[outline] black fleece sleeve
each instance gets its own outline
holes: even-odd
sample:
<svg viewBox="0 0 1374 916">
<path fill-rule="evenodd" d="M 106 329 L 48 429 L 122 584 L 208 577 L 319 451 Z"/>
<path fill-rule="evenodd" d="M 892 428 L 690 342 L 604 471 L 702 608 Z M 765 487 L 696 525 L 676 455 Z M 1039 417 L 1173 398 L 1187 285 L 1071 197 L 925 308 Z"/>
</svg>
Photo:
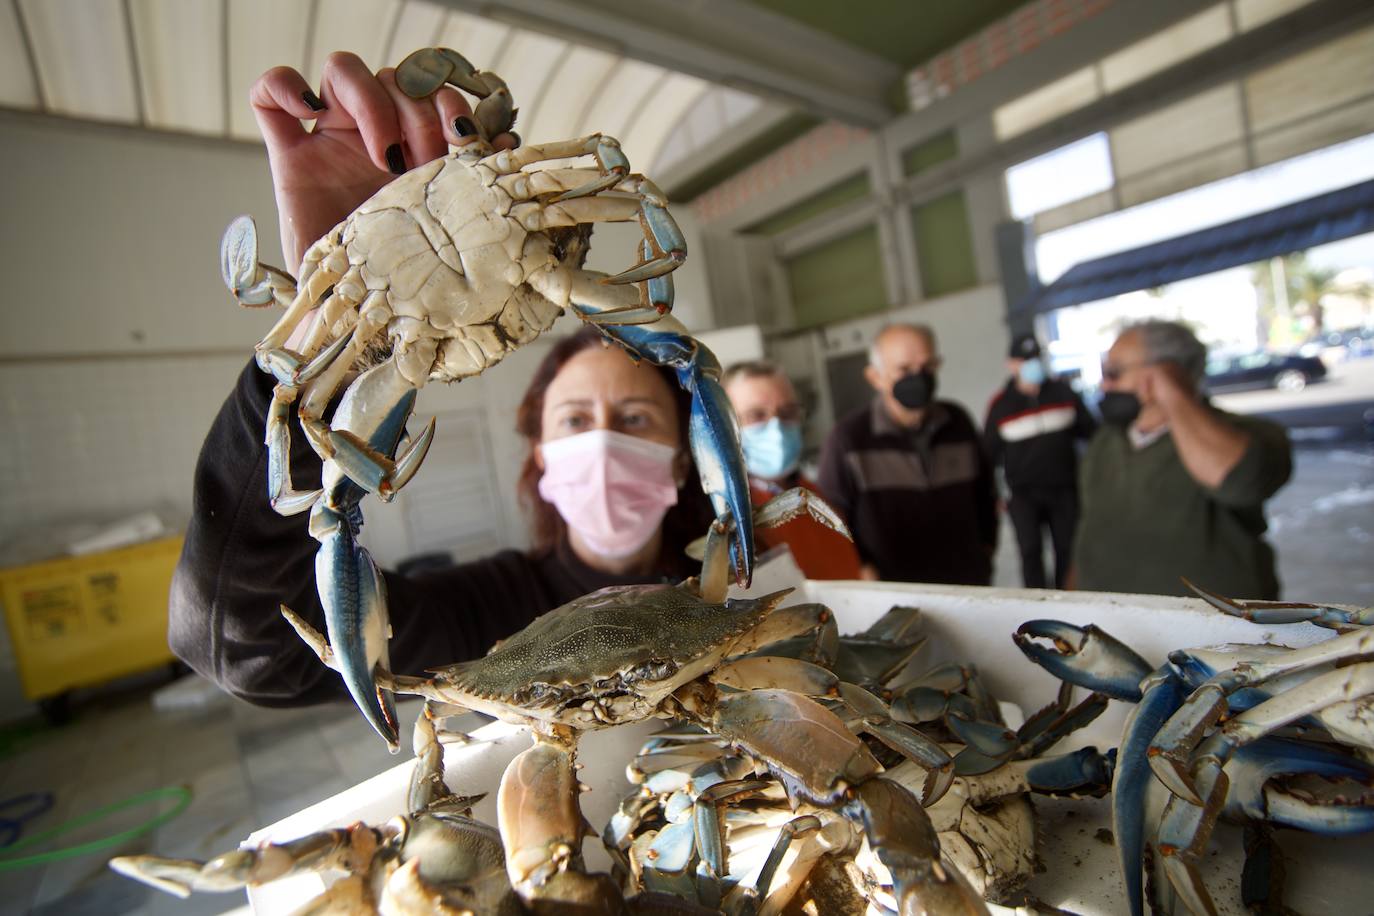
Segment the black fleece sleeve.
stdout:
<svg viewBox="0 0 1374 916">
<path fill-rule="evenodd" d="M 325 628 L 315 582 L 316 541 L 308 534 L 308 513 L 286 518 L 276 514 L 267 502 L 267 451 L 263 440 L 273 381 L 249 362 L 215 420 L 204 443 L 195 472 L 192 515 L 170 593 L 169 643 L 173 651 L 194 669 L 237 696 L 266 706 L 304 705 L 345 696 L 341 678 L 322 664 L 279 614 L 279 606 L 285 604 L 323 632 Z M 496 641 L 518 630 L 555 604 L 526 554 L 509 550 L 484 560 L 419 576 L 385 575 L 393 637 L 390 644 L 391 666 L 396 672 L 418 674 L 424 669 L 481 655 Z M 319 486 L 320 463 L 293 418 L 291 448 L 293 485 L 302 490 Z M 387 507 L 365 499 L 364 509 L 385 512 Z"/>
<path fill-rule="evenodd" d="M 999 535 L 999 519 L 997 510 L 998 492 L 996 478 L 996 466 L 986 450 L 986 439 L 979 431 L 971 416 L 961 410 L 968 434 L 978 451 L 978 472 L 975 484 L 975 508 L 980 539 L 991 553 L 995 553 Z"/>
</svg>

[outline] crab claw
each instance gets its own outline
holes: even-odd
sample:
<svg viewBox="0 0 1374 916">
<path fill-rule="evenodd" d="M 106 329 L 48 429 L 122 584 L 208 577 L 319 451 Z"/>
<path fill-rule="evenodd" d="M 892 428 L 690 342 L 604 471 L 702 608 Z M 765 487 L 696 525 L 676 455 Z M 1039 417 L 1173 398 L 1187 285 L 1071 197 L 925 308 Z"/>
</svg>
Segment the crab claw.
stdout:
<svg viewBox="0 0 1374 916">
<path fill-rule="evenodd" d="M 1015 643 L 1028 658 L 1058 678 L 1112 698 L 1134 702 L 1141 698 L 1140 681 L 1151 672 L 1151 666 L 1135 652 L 1102 630 L 1092 625 L 1081 627 L 1057 620 L 1032 620 L 1023 624 L 1013 636 Z M 1034 643 L 1032 638 L 1046 638 L 1054 640 L 1054 648 Z"/>
<path fill-rule="evenodd" d="M 515 116 L 511 95 L 504 81 L 495 74 L 479 71 L 460 52 L 447 48 L 428 47 L 412 52 L 397 67 L 395 73 L 397 85 L 406 95 L 416 99 L 426 98 L 446 84 L 456 86 L 481 100 L 474 111 L 474 118 L 488 141 L 513 127 Z"/>
<path fill-rule="evenodd" d="M 1025 773 L 1026 783 L 1034 791 L 1042 794 L 1081 797 L 1085 795 L 1102 796 L 1110 790 L 1116 759 L 1116 749 L 1101 754 L 1092 745 L 1067 754 L 1037 759 L 1028 762 Z"/>
<path fill-rule="evenodd" d="M 1374 830 L 1374 808 L 1368 803 L 1374 794 L 1374 767 L 1349 755 L 1306 742 L 1264 737 L 1238 749 L 1225 768 L 1231 784 L 1224 811 L 1228 816 L 1256 820 L 1328 836 L 1354 835 Z"/>
<path fill-rule="evenodd" d="M 960 741 L 981 754 L 1004 760 L 1018 748 L 1017 735 L 999 723 L 982 722 L 967 718 L 957 714 L 950 714 L 946 719 L 950 729 Z"/>
<path fill-rule="evenodd" d="M 854 800 L 846 807 L 846 816 L 861 822 L 870 847 L 892 875 L 898 913 L 987 914 L 986 905 L 958 870 L 941 862 L 939 838 L 929 816 L 914 795 L 899 783 L 879 776 L 855 788 Z"/>
<path fill-rule="evenodd" d="M 393 753 L 398 753 L 398 721 L 393 696 L 375 683 L 375 668 L 390 666 L 387 645 L 390 635 L 387 614 L 385 585 L 379 570 L 367 551 L 357 542 L 348 519 L 338 518 L 333 531 L 316 534 L 322 544 L 316 556 L 316 575 L 329 638 L 337 668 L 356 704 Z M 312 518 L 312 534 L 334 513 L 317 505 L 318 516 Z"/>
<path fill-rule="evenodd" d="M 735 414 L 720 382 L 721 366 L 711 350 L 691 337 L 680 323 L 668 316 L 651 325 L 601 325 L 601 330 L 635 356 L 675 369 L 681 387 L 692 396 L 689 424 L 689 440 L 696 467 L 717 519 L 730 530 L 730 556 L 736 582 L 745 586 L 751 581 L 755 554 L 753 511 Z"/>
<path fill-rule="evenodd" d="M 221 269 L 223 281 L 240 305 L 251 307 L 261 307 L 275 304 L 288 305 L 296 292 L 294 279 L 280 269 L 260 263 L 258 241 L 255 223 L 251 216 L 241 215 L 230 222 L 221 241 Z"/>
<path fill-rule="evenodd" d="M 1116 839 L 1118 859 L 1126 885 L 1127 904 L 1132 916 L 1143 914 L 1143 892 L 1141 866 L 1145 850 L 1145 796 L 1152 779 L 1146 751 L 1155 733 L 1180 706 L 1185 694 L 1185 687 L 1165 666 L 1145 679 L 1141 699 L 1127 718 L 1118 752 L 1112 795 L 1113 829 Z"/>
<path fill-rule="evenodd" d="M 1161 857 L 1163 870 L 1175 892 L 1191 912 L 1201 914 L 1215 914 L 1217 910 L 1203 879 L 1201 865 L 1211 836 L 1228 790 L 1228 778 L 1219 766 L 1198 772 L 1196 781 L 1203 803 L 1199 806 L 1174 795 L 1169 799 L 1159 826 L 1156 847 Z"/>
<path fill-rule="evenodd" d="M 1316 625 L 1339 630 L 1363 626 L 1374 625 L 1374 607 L 1362 608 L 1270 601 L 1242 601 L 1230 599 L 1202 588 L 1184 577 L 1182 582 L 1203 600 L 1221 612 L 1262 625 L 1308 622 Z"/>
</svg>

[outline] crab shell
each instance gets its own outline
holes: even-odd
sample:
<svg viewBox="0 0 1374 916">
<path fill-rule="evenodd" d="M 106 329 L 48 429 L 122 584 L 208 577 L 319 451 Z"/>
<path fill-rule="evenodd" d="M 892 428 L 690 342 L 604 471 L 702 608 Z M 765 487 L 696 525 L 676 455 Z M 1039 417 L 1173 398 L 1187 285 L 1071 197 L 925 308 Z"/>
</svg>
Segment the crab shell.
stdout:
<svg viewBox="0 0 1374 916">
<path fill-rule="evenodd" d="M 758 627 L 792 590 L 788 589 L 757 598 L 730 599 L 711 604 L 682 586 L 636 585 L 604 588 L 547 613 L 482 658 L 438 669 L 432 682 L 436 692 L 449 702 L 519 724 L 545 723 L 587 730 L 642 720 L 658 713 L 669 693 L 716 668 L 742 636 Z"/>
</svg>

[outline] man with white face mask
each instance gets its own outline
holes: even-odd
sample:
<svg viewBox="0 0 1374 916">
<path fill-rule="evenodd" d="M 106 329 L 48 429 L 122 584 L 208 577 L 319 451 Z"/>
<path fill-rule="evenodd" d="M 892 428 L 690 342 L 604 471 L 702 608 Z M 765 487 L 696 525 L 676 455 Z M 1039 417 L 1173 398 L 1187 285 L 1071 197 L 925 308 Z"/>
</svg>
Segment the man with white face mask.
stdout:
<svg viewBox="0 0 1374 916">
<path fill-rule="evenodd" d="M 750 479 L 751 500 L 758 507 L 783 491 L 797 486 L 817 491 L 817 487 L 801 473 L 803 411 L 791 381 L 777 366 L 765 360 L 734 364 L 723 373 L 722 383 L 740 422 L 743 454 Z M 786 543 L 803 574 L 812 579 L 855 579 L 861 575 L 857 551 L 849 540 L 805 515 L 776 528 L 756 532 L 762 549 Z"/>
<path fill-rule="evenodd" d="M 1007 506 L 1020 549 L 1023 582 L 1027 588 L 1047 587 L 1043 557 L 1043 530 L 1048 526 L 1054 551 L 1054 586 L 1063 589 L 1071 562 L 1073 535 L 1078 516 L 1077 477 L 1077 444 L 1089 440 L 1097 425 L 1081 400 L 1067 383 L 1049 376 L 1036 338 L 1028 333 L 1014 337 L 1006 363 L 1011 377 L 991 401 L 984 429 L 987 452 L 995 464 L 1002 465 L 1010 497 Z"/>
</svg>

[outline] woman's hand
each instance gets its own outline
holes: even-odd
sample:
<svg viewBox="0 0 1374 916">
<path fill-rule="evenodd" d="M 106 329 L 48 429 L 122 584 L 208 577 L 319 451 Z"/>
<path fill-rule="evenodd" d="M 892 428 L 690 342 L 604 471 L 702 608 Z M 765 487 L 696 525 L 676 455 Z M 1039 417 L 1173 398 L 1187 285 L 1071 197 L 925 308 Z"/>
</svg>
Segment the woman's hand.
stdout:
<svg viewBox="0 0 1374 916">
<path fill-rule="evenodd" d="M 397 175 L 447 153 L 449 145 L 460 146 L 478 138 L 469 105 L 456 89 L 446 86 L 427 99 L 412 100 L 397 87 L 393 67 L 373 74 L 355 54 L 337 51 L 326 59 L 318 97 L 300 72 L 281 66 L 265 72 L 251 88 L 250 101 L 267 146 L 277 205 L 286 270 L 297 273 L 304 250 Z M 496 149 L 512 148 L 519 143 L 517 136 L 507 133 L 494 138 Z M 307 130 L 301 121 L 315 121 L 314 131 Z"/>
</svg>

